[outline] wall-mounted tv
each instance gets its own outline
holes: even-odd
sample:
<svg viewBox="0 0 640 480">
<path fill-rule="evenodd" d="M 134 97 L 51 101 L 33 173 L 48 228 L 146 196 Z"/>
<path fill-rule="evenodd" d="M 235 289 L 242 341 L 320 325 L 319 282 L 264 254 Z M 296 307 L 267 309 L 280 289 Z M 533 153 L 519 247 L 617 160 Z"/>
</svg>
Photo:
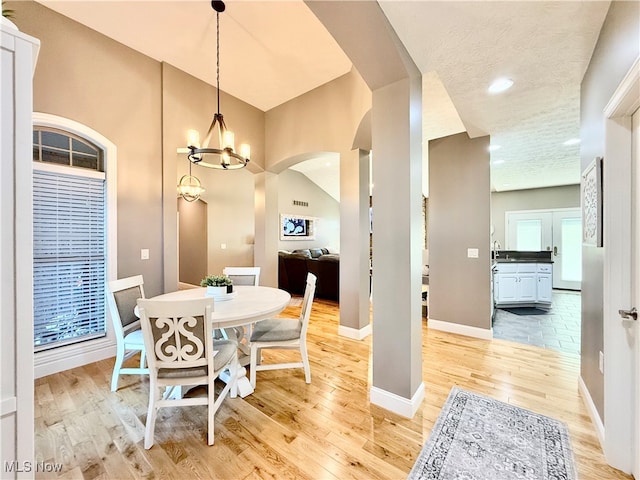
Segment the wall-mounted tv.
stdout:
<svg viewBox="0 0 640 480">
<path fill-rule="evenodd" d="M 280 214 L 280 240 L 311 240 L 315 239 L 315 218 L 289 214 Z"/>
</svg>

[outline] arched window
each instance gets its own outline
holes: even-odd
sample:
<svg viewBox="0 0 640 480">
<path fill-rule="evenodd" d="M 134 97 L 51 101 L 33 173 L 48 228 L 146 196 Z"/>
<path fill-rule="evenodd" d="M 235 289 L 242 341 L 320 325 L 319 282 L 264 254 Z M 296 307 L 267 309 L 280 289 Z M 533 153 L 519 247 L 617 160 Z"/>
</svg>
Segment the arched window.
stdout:
<svg viewBox="0 0 640 480">
<path fill-rule="evenodd" d="M 34 316 L 34 349 L 38 351 L 105 336 L 106 332 L 104 291 L 107 260 L 105 212 L 106 208 L 105 178 L 102 149 L 76 135 L 60 130 L 36 126 L 33 135 L 33 232 Z"/>
</svg>

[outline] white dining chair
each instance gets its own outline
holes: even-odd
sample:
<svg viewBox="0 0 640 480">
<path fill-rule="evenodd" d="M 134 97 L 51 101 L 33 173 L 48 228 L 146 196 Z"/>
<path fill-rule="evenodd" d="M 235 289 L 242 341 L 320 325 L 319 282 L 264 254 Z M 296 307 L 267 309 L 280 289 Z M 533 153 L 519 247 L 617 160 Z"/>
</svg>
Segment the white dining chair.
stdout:
<svg viewBox="0 0 640 480">
<path fill-rule="evenodd" d="M 295 368 L 304 368 L 306 384 L 311 382 L 311 375 L 306 342 L 306 337 L 317 278 L 314 274 L 308 273 L 303 301 L 300 315 L 298 319 L 279 318 L 269 319 L 257 322 L 254 326 L 250 339 L 251 350 L 250 355 L 250 385 L 255 388 L 257 371 Z M 262 363 L 261 354 L 262 349 L 299 349 L 301 358 L 301 362 L 266 364 Z"/>
<path fill-rule="evenodd" d="M 116 391 L 118 387 L 119 375 L 124 374 L 149 374 L 145 361 L 146 353 L 139 319 L 134 313 L 134 309 L 139 298 L 145 298 L 143 286 L 144 282 L 142 274 L 134 276 L 107 282 L 107 298 L 108 310 L 113 324 L 116 341 L 116 355 L 111 384 L 111 391 Z M 129 367 L 123 368 L 123 361 L 139 353 L 140 359 L 139 367 Z"/>
<path fill-rule="evenodd" d="M 234 286 L 242 286 L 246 285 L 253 286 L 259 286 L 261 267 L 224 267 L 223 274 L 229 277 L 232 281 Z M 251 327 L 235 327 L 231 329 L 226 329 L 222 331 L 223 337 L 236 340 L 241 353 L 241 357 L 240 361 L 243 367 L 247 365 L 250 353 L 249 340 Z"/>
<path fill-rule="evenodd" d="M 150 449 L 154 443 L 155 423 L 158 409 L 166 407 L 202 405 L 207 405 L 207 444 L 214 445 L 214 416 L 228 393 L 234 399 L 237 395 L 237 346 L 235 342 L 226 340 L 214 342 L 212 321 L 213 297 L 186 300 L 139 300 L 138 305 L 145 344 L 147 348 L 150 378 L 149 401 L 145 430 L 144 449 Z M 169 397 L 161 392 L 167 392 L 167 387 L 197 386 L 195 385 L 207 385 L 207 397 Z M 224 370 L 228 370 L 230 379 L 216 398 L 215 391 L 215 381 Z"/>
<path fill-rule="evenodd" d="M 258 286 L 259 282 L 261 267 L 225 267 L 223 270 L 223 274 L 227 276 L 232 280 L 234 285 L 249 285 Z"/>
</svg>

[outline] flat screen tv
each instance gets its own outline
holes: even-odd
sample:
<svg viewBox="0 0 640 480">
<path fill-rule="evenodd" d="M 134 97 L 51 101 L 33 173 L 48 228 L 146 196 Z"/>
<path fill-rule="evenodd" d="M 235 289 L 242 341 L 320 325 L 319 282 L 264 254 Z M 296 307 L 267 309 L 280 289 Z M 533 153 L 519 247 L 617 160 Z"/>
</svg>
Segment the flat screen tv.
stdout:
<svg viewBox="0 0 640 480">
<path fill-rule="evenodd" d="M 280 240 L 292 240 L 313 239 L 314 235 L 314 220 L 313 218 L 294 215 L 289 215 L 281 214 L 281 227 Z"/>
</svg>

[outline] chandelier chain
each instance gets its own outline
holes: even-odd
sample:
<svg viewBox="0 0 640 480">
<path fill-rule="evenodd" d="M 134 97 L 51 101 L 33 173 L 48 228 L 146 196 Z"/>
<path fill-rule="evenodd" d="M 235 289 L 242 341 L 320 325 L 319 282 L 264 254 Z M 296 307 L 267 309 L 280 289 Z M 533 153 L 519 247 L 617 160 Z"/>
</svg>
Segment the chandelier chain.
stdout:
<svg viewBox="0 0 640 480">
<path fill-rule="evenodd" d="M 220 86 L 219 88 L 220 82 L 220 50 L 219 27 L 219 12 L 216 12 L 216 77 L 217 99 L 217 112 L 220 113 Z"/>
</svg>

